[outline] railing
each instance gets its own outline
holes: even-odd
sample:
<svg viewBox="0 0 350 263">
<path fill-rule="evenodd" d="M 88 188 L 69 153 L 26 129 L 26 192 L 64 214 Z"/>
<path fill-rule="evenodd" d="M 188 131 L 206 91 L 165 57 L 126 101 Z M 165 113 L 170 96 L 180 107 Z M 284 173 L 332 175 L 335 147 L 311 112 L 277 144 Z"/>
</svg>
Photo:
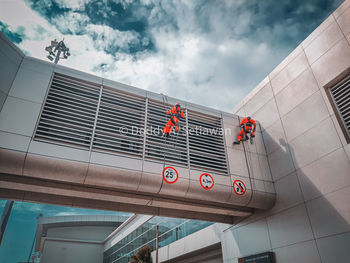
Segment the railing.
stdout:
<svg viewBox="0 0 350 263">
<path fill-rule="evenodd" d="M 142 232 L 143 229 L 140 227 L 130 234 L 104 253 L 104 258 L 103 263 L 128 263 L 131 256 L 136 254 L 142 247 L 148 246 L 152 248 L 153 250 L 156 249 L 156 228 L 158 224 L 159 230 L 158 244 L 159 248 L 166 246 L 174 242 L 200 230 L 213 224 L 214 223 L 201 221 L 191 220 L 182 220 L 183 222 L 171 228 L 167 227 L 169 224 L 167 220 L 173 220 L 171 219 L 165 219 L 165 221 L 154 224 L 148 222 L 148 229 Z M 129 236 L 133 236 L 131 239 L 127 240 Z M 167 226 L 162 225 L 165 222 Z"/>
</svg>

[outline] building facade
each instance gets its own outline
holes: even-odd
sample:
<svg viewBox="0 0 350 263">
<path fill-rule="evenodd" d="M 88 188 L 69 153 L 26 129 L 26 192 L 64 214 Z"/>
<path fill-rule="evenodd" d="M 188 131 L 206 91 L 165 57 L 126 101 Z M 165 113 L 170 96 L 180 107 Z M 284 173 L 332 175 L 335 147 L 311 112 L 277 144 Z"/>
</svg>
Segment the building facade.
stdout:
<svg viewBox="0 0 350 263">
<path fill-rule="evenodd" d="M 232 136 L 224 136 L 225 147 L 230 176 L 226 177 L 215 177 L 221 187 L 209 195 L 202 193 L 198 180 L 199 172 L 190 173 L 188 182 L 181 185 L 173 193 L 183 193 L 182 186 L 186 188 L 186 196 L 198 201 L 192 208 L 197 208 L 214 198 L 229 200 L 236 198 L 232 184 L 238 174 L 247 185 L 247 189 L 264 194 L 256 196 L 254 210 L 239 209 L 249 214 L 236 214 L 230 223 L 225 218 L 205 217 L 201 218 L 219 222 L 161 247 L 158 252 L 160 262 L 238 262 L 239 258 L 266 252 L 273 252 L 276 262 L 328 263 L 345 262 L 350 258 L 350 155 L 349 132 L 350 20 L 350 0 L 347 0 L 332 14 L 258 85 L 243 101 L 234 108 L 233 115 L 220 113 L 221 118 L 230 117 L 223 124 L 231 127 Z M 24 115 L 21 121 L 36 123 L 45 95 L 41 95 L 40 102 L 34 103 L 39 97 L 30 98 L 33 93 L 26 94 L 10 85 L 2 95 L 6 100 L 0 116 L 0 127 L 2 131 L 2 148 L 16 148 L 21 152 L 35 151 L 35 147 L 30 148 L 36 125 L 22 127 L 23 123 L 12 123 L 5 113 L 14 110 L 16 100 L 25 100 L 27 108 L 38 113 L 35 117 Z M 239 117 L 248 115 L 259 121 L 260 127 L 254 144 L 232 145 L 239 128 Z M 0 183 L 3 197 L 44 202 L 43 196 L 37 192 L 29 196 L 27 190 L 8 178 Z M 67 192 L 64 198 L 59 200 L 63 204 L 70 203 L 78 206 L 91 207 L 102 202 L 87 200 L 87 196 L 74 197 Z M 23 163 L 14 158 L 6 158 L 8 165 L 2 165 L 2 173 L 7 174 L 22 172 Z M 122 231 L 117 233 L 105 243 L 104 252 L 107 261 L 110 253 L 127 234 Z M 196 211 L 191 214 L 190 207 L 179 209 L 180 213 L 161 210 L 159 201 L 153 215 L 163 211 L 163 215 L 195 218 Z M 158 200 L 153 198 L 137 207 L 138 212 L 151 213 L 145 207 L 150 204 L 156 204 Z M 136 219 L 139 224 L 129 228 L 129 234 L 151 219 Z M 192 105 L 199 112 L 215 115 L 214 111 Z M 103 209 L 116 209 L 111 203 L 103 202 Z M 110 172 L 97 172 L 106 175 L 105 182 L 110 185 Z M 154 181 L 147 181 L 142 191 L 147 191 Z M 13 135 L 16 129 L 26 134 L 21 137 Z M 60 158 L 65 158 L 69 152 L 60 151 Z M 49 69 L 40 65 L 38 67 L 42 73 Z M 120 204 L 119 209 L 126 211 L 125 204 Z M 149 171 L 150 179 L 158 173 Z M 269 209 L 273 201 L 276 192 L 276 201 L 273 207 Z M 156 190 L 161 192 L 161 179 Z M 44 85 L 48 86 L 51 77 L 48 77 Z M 64 68 L 58 68 L 57 73 L 63 73 Z M 84 157 L 73 152 L 77 159 Z M 127 170 L 131 167 L 127 159 L 123 159 L 128 165 Z M 170 185 L 164 184 L 168 187 L 162 190 L 168 192 Z M 27 98 L 15 98 L 16 94 Z M 111 163 L 115 163 L 117 159 L 113 157 Z M 227 184 L 223 178 L 230 178 Z M 26 70 L 26 74 L 36 74 Z M 13 66 L 13 72 L 19 69 Z M 132 202 L 141 201 L 136 198 Z M 207 212 L 212 215 L 217 212 Z M 87 80 L 88 75 L 82 77 Z"/>
<path fill-rule="evenodd" d="M 96 215 L 80 215 L 78 216 L 65 216 L 43 217 L 39 218 L 36 236 L 36 244 L 35 251 L 39 252 L 40 262 L 47 263 L 62 262 L 70 263 L 79 262 L 94 263 L 103 261 L 103 256 L 104 240 L 119 226 L 128 218 L 124 216 Z"/>
</svg>

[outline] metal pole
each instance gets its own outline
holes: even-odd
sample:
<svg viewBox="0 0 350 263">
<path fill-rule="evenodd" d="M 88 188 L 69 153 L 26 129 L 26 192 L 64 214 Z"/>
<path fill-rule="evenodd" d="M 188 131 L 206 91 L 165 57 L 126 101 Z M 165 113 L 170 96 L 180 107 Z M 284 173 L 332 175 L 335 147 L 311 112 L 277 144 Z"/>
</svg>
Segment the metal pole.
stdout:
<svg viewBox="0 0 350 263">
<path fill-rule="evenodd" d="M 157 225 L 156 228 L 156 263 L 160 262 L 159 261 L 158 253 L 159 247 L 159 225 Z"/>
<path fill-rule="evenodd" d="M 28 256 L 27 263 L 29 263 L 32 255 L 32 253 L 36 239 L 36 234 L 38 225 L 38 221 L 37 224 L 37 226 L 35 231 L 34 238 L 33 240 L 31 249 Z M 41 212 L 37 217 L 37 221 L 42 215 Z"/>
<path fill-rule="evenodd" d="M 61 52 L 61 49 L 59 48 L 55 59 L 54 63 L 57 64 L 59 60 Z"/>
<path fill-rule="evenodd" d="M 9 217 L 10 217 L 12 209 L 14 202 L 15 201 L 6 201 L 6 203 L 1 217 L 0 226 L 1 226 L 0 231 L 0 246 L 5 232 Z"/>
</svg>

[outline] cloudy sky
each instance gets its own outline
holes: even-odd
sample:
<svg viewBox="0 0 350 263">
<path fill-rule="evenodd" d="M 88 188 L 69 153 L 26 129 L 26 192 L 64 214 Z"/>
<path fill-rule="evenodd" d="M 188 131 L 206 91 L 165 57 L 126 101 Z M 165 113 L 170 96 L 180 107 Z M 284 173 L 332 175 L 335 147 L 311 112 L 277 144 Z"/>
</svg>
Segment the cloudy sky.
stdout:
<svg viewBox="0 0 350 263">
<path fill-rule="evenodd" d="M 72 56 L 61 64 L 138 87 L 223 110 L 229 111 L 277 65 L 340 4 L 343 0 L 283 0 L 279 1 L 265 0 L 202 1 L 198 0 L 78 0 L 0 0 L 0 29 L 27 54 L 44 60 L 46 55 L 44 48 L 53 38 L 64 39 L 71 52 Z"/>
</svg>

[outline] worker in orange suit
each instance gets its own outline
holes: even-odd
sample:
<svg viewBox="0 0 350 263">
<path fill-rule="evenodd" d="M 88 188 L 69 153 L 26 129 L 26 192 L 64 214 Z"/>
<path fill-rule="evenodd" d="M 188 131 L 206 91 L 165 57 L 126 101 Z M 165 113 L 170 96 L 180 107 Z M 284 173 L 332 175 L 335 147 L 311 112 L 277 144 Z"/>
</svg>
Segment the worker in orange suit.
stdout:
<svg viewBox="0 0 350 263">
<path fill-rule="evenodd" d="M 169 137 L 173 127 L 175 126 L 175 131 L 177 132 L 179 129 L 178 123 L 180 118 L 185 118 L 185 116 L 182 110 L 181 111 L 181 107 L 180 103 L 177 103 L 171 110 L 167 111 L 167 114 L 170 115 L 170 118 L 165 126 L 162 131 L 164 136 Z"/>
<path fill-rule="evenodd" d="M 238 140 L 233 143 L 236 144 L 240 144 L 240 142 L 244 140 L 248 140 L 248 138 L 247 134 L 250 133 L 252 137 L 255 137 L 256 126 L 256 122 L 250 117 L 246 117 L 242 119 L 241 124 L 241 129 L 238 135 Z M 252 129 L 253 126 L 253 131 Z M 244 139 L 243 137 L 244 135 Z"/>
</svg>

